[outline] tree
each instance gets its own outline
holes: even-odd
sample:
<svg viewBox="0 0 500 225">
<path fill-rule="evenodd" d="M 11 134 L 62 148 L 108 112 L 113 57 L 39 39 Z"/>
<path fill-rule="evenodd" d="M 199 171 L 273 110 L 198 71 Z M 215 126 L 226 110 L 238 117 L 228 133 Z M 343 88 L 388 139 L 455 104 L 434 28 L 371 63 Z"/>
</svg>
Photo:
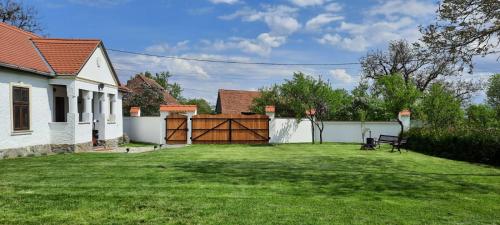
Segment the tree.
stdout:
<svg viewBox="0 0 500 225">
<path fill-rule="evenodd" d="M 443 0 L 439 7 L 437 21 L 433 24 L 421 29 L 423 34 L 422 41 L 426 43 L 434 52 L 445 52 L 450 55 L 468 65 L 472 68 L 472 58 L 477 55 L 483 56 L 488 54 L 497 53 L 500 42 L 500 15 L 499 11 L 500 7 L 500 1 L 496 0 Z"/>
<path fill-rule="evenodd" d="M 420 94 L 420 92 L 417 88 L 416 85 L 411 82 L 406 83 L 401 75 L 397 74 L 385 76 L 377 80 L 375 84 L 376 92 L 382 97 L 386 111 L 392 114 L 392 116 L 396 117 L 401 129 L 399 136 L 401 140 L 404 129 L 403 123 L 399 117 L 399 113 L 403 110 L 407 109 L 411 111 L 416 101 Z"/>
<path fill-rule="evenodd" d="M 197 105 L 197 113 L 200 114 L 213 114 L 214 112 L 214 111 L 210 105 L 205 99 L 201 98 L 192 98 L 194 99 L 189 99 L 182 102 L 183 104 L 192 105 Z"/>
<path fill-rule="evenodd" d="M 406 40 L 398 40 L 390 42 L 387 53 L 379 50 L 367 53 L 367 55 L 360 60 L 362 68 L 363 77 L 375 80 L 387 76 L 398 74 L 402 76 L 405 84 L 414 83 L 418 89 L 422 92 L 426 91 L 434 82 L 440 81 L 444 81 L 449 77 L 458 77 L 461 73 L 461 69 L 457 64 L 455 58 L 451 54 L 435 52 L 418 43 L 409 44 Z M 470 98 L 472 93 L 480 89 L 481 87 L 480 83 L 469 81 L 457 80 L 459 81 L 447 81 L 445 84 L 456 91 L 456 96 L 465 99 Z"/>
<path fill-rule="evenodd" d="M 281 85 L 274 84 L 270 87 L 260 88 L 259 90 L 261 94 L 259 98 L 254 98 L 251 107 L 251 111 L 260 114 L 265 114 L 265 106 L 275 106 L 276 110 L 276 117 L 294 117 L 295 115 L 293 111 L 288 107 L 286 100 L 282 94 Z"/>
<path fill-rule="evenodd" d="M 316 126 L 319 131 L 320 145 L 323 141 L 324 120 L 327 120 L 338 104 L 337 100 L 331 86 L 320 78 L 316 79 L 313 77 L 299 72 L 294 74 L 293 79 L 284 81 L 286 82 L 281 85 L 281 93 L 285 101 L 287 106 L 294 114 L 296 119 L 299 120 L 306 117 L 311 123 L 313 127 Z M 313 131 L 313 144 L 314 142 L 314 128 Z"/>
<path fill-rule="evenodd" d="M 183 90 L 179 83 L 174 82 L 174 83 L 169 82 L 169 80 L 173 75 L 168 71 L 152 74 L 149 72 L 147 70 L 144 74 L 145 76 L 154 80 L 161 86 L 170 93 L 171 97 L 172 96 L 179 101 L 183 101 L 182 92 Z"/>
<path fill-rule="evenodd" d="M 364 121 L 362 120 L 371 121 L 387 121 L 392 118 L 392 114 L 390 114 L 385 111 L 384 104 L 383 100 L 379 98 L 374 94 L 369 92 L 370 86 L 366 80 L 362 80 L 351 92 L 352 100 L 350 109 L 352 114 L 351 120 L 358 121 Z"/>
<path fill-rule="evenodd" d="M 11 0 L 0 0 L 0 22 L 6 23 L 24 30 L 31 32 L 41 32 L 42 28 L 40 24 L 37 20 L 37 12 L 34 7 L 22 5 L 22 3 Z"/>
<path fill-rule="evenodd" d="M 163 91 L 158 88 L 153 88 L 155 87 L 149 88 L 146 84 L 142 84 L 141 92 L 126 93 L 123 98 L 123 110 L 127 116 L 131 107 L 137 106 L 141 107 L 141 114 L 144 116 L 159 116 L 159 112 L 160 106 L 163 103 L 164 99 Z"/>
<path fill-rule="evenodd" d="M 448 90 L 443 84 L 439 83 L 434 83 L 431 87 L 428 93 L 425 94 L 422 100 L 421 106 L 421 110 L 425 120 L 431 127 L 436 128 L 444 128 L 451 127 L 456 125 L 462 120 L 463 116 L 463 112 L 461 108 L 461 104 L 460 100 L 455 97 L 452 91 Z"/>
<path fill-rule="evenodd" d="M 491 76 L 489 80 L 487 90 L 486 92 L 488 104 L 489 104 L 494 108 L 497 110 L 497 115 L 500 120 L 500 74 L 496 74 L 492 76 Z"/>
<path fill-rule="evenodd" d="M 476 127 L 480 127 L 487 128 L 492 127 L 496 125 L 500 125 L 497 122 L 496 117 L 495 119 L 496 114 L 495 110 L 489 106 L 484 104 L 481 104 L 477 105 L 472 105 L 468 107 L 466 111 L 467 115 L 468 124 L 471 126 Z"/>
</svg>

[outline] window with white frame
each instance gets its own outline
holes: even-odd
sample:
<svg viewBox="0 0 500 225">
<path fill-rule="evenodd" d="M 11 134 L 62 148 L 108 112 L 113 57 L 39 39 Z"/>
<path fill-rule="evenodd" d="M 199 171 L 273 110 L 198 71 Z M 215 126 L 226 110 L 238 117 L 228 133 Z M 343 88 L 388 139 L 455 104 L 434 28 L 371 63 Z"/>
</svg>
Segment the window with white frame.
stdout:
<svg viewBox="0 0 500 225">
<path fill-rule="evenodd" d="M 13 131 L 26 131 L 30 130 L 30 88 L 22 86 L 12 86 L 12 104 L 13 126 Z"/>
</svg>

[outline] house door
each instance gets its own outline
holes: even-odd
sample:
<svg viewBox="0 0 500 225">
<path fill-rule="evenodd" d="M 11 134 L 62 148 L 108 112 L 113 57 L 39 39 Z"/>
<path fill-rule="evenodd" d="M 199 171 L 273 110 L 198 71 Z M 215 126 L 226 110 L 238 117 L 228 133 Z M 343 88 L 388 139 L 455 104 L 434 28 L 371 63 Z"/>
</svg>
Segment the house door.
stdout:
<svg viewBox="0 0 500 225">
<path fill-rule="evenodd" d="M 65 98 L 63 97 L 56 97 L 55 100 L 55 122 L 66 122 L 65 116 Z"/>
</svg>

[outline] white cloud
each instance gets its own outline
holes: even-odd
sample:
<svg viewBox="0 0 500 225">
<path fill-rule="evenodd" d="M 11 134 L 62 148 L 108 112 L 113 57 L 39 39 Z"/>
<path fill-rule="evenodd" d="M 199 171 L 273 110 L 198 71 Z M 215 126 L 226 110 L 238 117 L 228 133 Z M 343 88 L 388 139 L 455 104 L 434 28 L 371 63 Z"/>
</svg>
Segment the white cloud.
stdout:
<svg viewBox="0 0 500 225">
<path fill-rule="evenodd" d="M 370 15 L 383 15 L 389 18 L 393 18 L 394 16 L 401 15 L 415 17 L 421 17 L 428 16 L 434 14 L 437 8 L 437 4 L 433 4 L 433 3 L 414 0 L 393 0 L 391 1 L 385 1 L 382 5 L 378 5 L 372 8 L 369 12 Z"/>
<path fill-rule="evenodd" d="M 208 0 L 212 3 L 217 4 L 235 4 L 239 2 L 239 0 Z"/>
<path fill-rule="evenodd" d="M 342 10 L 343 8 L 343 6 L 338 3 L 334 3 L 336 2 L 332 3 L 331 3 L 326 6 L 325 5 L 325 10 L 329 12 L 338 12 Z"/>
<path fill-rule="evenodd" d="M 190 49 L 189 48 L 188 43 L 189 45 L 189 40 L 185 40 L 177 43 L 173 46 L 171 46 L 167 43 L 156 44 L 148 47 L 146 49 L 147 52 L 158 53 L 176 53 Z"/>
<path fill-rule="evenodd" d="M 344 83 L 351 83 L 353 80 L 351 75 L 349 75 L 345 69 L 334 69 L 329 71 L 331 75 L 335 80 L 340 81 Z"/>
<path fill-rule="evenodd" d="M 226 50 L 235 49 L 240 50 L 246 53 L 255 54 L 262 56 L 268 56 L 271 52 L 273 48 L 277 48 L 286 43 L 286 36 L 275 36 L 268 33 L 262 33 L 255 39 L 238 38 L 234 37 L 226 41 L 221 40 L 213 41 L 213 42 L 205 40 L 204 45 L 208 46 L 208 50 L 224 51 Z"/>
<path fill-rule="evenodd" d="M 232 14 L 227 15 L 218 17 L 225 20 L 230 20 L 238 18 L 243 19 L 241 20 L 247 22 L 264 21 L 269 28 L 270 32 L 274 35 L 287 35 L 291 34 L 295 32 L 301 28 L 301 24 L 297 21 L 296 16 L 298 9 L 283 5 L 273 6 L 265 5 L 267 6 L 263 6 L 263 11 L 259 11 L 249 8 L 244 8 Z"/>
<path fill-rule="evenodd" d="M 298 6 L 303 7 L 314 6 L 323 5 L 325 1 L 326 0 L 290 0 L 290 2 Z"/>
<path fill-rule="evenodd" d="M 320 14 L 306 22 L 306 29 L 308 30 L 315 31 L 319 30 L 321 27 L 334 21 L 342 20 L 345 18 L 341 16 L 337 16 L 330 13 L 323 13 L 325 14 Z"/>
<path fill-rule="evenodd" d="M 351 38 L 352 37 L 341 37 L 340 35 L 336 34 L 335 35 L 329 34 L 325 34 L 322 38 L 318 39 L 318 43 L 334 46 L 340 47 L 340 48 L 355 52 L 361 52 L 366 51 L 366 50 L 369 45 L 368 41 L 362 36 L 358 35 Z"/>
</svg>

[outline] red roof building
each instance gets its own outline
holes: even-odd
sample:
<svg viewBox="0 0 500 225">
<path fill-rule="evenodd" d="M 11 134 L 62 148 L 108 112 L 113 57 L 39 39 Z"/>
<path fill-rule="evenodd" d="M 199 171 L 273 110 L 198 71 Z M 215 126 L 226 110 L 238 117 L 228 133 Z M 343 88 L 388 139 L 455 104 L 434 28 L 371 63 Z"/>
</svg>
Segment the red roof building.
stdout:
<svg viewBox="0 0 500 225">
<path fill-rule="evenodd" d="M 248 114 L 252 113 L 251 110 L 251 106 L 254 99 L 261 96 L 260 92 L 258 91 L 233 90 L 228 90 L 220 89 L 218 92 L 218 96 L 216 106 L 216 113 L 221 114 Z"/>
</svg>

